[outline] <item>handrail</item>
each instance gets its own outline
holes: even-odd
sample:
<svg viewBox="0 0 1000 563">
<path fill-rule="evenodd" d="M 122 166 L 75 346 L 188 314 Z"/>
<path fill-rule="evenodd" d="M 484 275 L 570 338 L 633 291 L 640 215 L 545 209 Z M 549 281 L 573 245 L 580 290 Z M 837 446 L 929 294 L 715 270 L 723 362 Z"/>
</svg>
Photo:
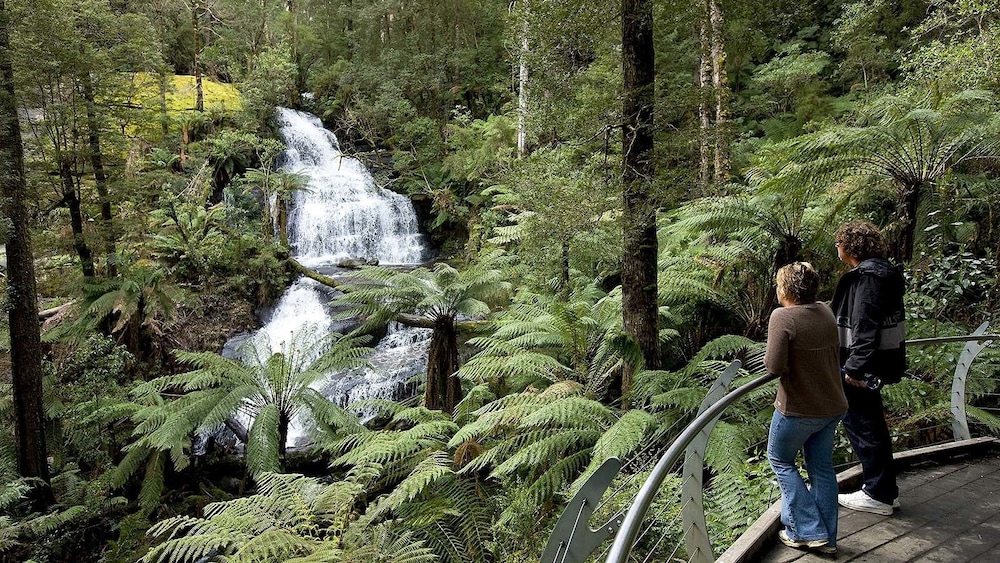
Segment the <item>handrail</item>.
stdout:
<svg viewBox="0 0 1000 563">
<path fill-rule="evenodd" d="M 613 537 L 622 524 L 623 513 L 619 511 L 609 521 L 595 529 L 591 529 L 588 523 L 602 496 L 617 475 L 623 463 L 614 456 L 605 461 L 583 485 L 568 503 L 552 531 L 540 561 L 546 563 L 578 563 L 584 561 L 600 544 Z M 700 405 L 698 413 L 702 413 L 725 395 L 730 384 L 742 367 L 742 363 L 737 360 L 732 362 L 714 382 Z M 701 482 L 699 478 L 697 491 L 690 493 L 690 498 L 700 507 Z M 701 436 L 706 442 L 708 436 Z"/>
<path fill-rule="evenodd" d="M 617 533 L 605 563 L 625 563 L 630 553 L 643 519 L 662 483 L 689 443 L 714 419 L 732 404 L 748 393 L 778 378 L 775 374 L 768 374 L 735 389 L 698 416 L 685 428 L 658 462 L 637 495 Z M 953 381 L 952 405 L 954 437 L 957 441 L 971 438 L 965 416 L 964 386 L 966 377 L 972 362 L 989 341 L 1000 340 L 1000 334 L 985 334 L 988 323 L 983 323 L 971 335 L 937 337 L 909 340 L 905 342 L 909 347 L 954 342 L 969 342 L 959 360 Z"/>
<path fill-rule="evenodd" d="M 687 446 L 701 431 L 703 427 L 719 415 L 732 404 L 750 392 L 778 378 L 777 374 L 768 374 L 745 384 L 731 392 L 700 414 L 685 428 L 658 462 L 637 495 L 635 500 L 628 511 L 606 559 L 607 563 L 618 563 L 626 561 L 639 530 L 642 520 L 666 477 Z"/>
</svg>

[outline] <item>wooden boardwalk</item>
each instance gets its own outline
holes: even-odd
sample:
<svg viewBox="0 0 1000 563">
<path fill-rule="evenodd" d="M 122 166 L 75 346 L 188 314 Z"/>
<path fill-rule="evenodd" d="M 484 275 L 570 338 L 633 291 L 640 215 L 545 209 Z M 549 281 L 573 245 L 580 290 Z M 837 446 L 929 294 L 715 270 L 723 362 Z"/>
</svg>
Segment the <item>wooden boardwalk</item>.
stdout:
<svg viewBox="0 0 1000 563">
<path fill-rule="evenodd" d="M 841 508 L 837 556 L 829 556 L 793 549 L 777 543 L 757 559 L 763 563 L 851 561 L 858 562 L 961 562 L 1000 563 L 1000 456 L 994 454 L 986 457 L 939 462 L 926 462 L 909 468 L 899 476 L 901 508 L 891 517 L 853 511 Z"/>
</svg>

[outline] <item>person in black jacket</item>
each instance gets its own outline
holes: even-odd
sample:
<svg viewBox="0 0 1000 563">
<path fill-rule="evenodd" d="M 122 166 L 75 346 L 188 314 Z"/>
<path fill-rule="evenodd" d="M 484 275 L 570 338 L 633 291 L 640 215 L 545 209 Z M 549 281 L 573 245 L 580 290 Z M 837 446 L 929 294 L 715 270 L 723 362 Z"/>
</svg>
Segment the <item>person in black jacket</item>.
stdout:
<svg viewBox="0 0 1000 563">
<path fill-rule="evenodd" d="M 881 390 L 883 385 L 900 381 L 906 366 L 905 349 L 905 328 L 903 298 L 905 284 L 901 269 L 886 261 L 884 242 L 878 229 L 869 222 L 860 221 L 843 224 L 837 231 L 835 237 L 839 258 L 851 268 L 838 282 L 831 305 L 837 319 L 840 343 L 840 358 L 848 407 L 843 423 L 848 439 L 861 462 L 863 473 L 862 490 L 837 496 L 839 504 L 850 509 L 891 516 L 894 507 L 898 507 L 898 490 L 893 462 L 891 439 L 884 414 Z"/>
</svg>

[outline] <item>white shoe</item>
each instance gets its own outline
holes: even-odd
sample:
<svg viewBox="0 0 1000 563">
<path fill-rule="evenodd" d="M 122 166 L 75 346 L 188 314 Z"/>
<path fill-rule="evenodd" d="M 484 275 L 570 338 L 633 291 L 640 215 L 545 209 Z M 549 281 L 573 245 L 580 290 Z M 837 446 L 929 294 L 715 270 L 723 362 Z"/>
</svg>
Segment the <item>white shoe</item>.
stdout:
<svg viewBox="0 0 1000 563">
<path fill-rule="evenodd" d="M 901 507 L 898 496 L 893 500 L 892 504 L 892 508 L 894 509 L 898 509 Z"/>
<path fill-rule="evenodd" d="M 794 540 L 789 537 L 785 529 L 779 531 L 778 536 L 779 540 L 786 546 L 794 548 L 819 549 L 827 547 L 828 541 L 827 539 L 812 540 Z"/>
<path fill-rule="evenodd" d="M 853 510 L 866 512 L 889 516 L 893 514 L 893 505 L 881 502 L 872 498 L 862 490 L 852 493 L 838 495 L 838 503 L 842 506 Z"/>
</svg>

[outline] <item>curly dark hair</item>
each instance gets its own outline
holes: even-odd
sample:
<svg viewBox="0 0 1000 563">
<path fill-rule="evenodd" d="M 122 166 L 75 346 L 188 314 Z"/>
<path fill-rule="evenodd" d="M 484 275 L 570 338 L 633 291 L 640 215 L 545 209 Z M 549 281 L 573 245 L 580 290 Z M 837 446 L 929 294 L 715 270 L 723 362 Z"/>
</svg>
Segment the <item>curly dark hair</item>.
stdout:
<svg viewBox="0 0 1000 563">
<path fill-rule="evenodd" d="M 860 261 L 877 257 L 885 257 L 885 242 L 878 228 L 873 224 L 867 221 L 856 221 L 842 224 L 835 233 L 835 243 L 846 254 Z"/>
<path fill-rule="evenodd" d="M 820 279 L 818 274 L 809 262 L 795 262 L 779 268 L 776 277 L 776 283 L 779 294 L 789 299 L 795 304 L 807 304 L 815 302 L 819 286 Z"/>
</svg>

